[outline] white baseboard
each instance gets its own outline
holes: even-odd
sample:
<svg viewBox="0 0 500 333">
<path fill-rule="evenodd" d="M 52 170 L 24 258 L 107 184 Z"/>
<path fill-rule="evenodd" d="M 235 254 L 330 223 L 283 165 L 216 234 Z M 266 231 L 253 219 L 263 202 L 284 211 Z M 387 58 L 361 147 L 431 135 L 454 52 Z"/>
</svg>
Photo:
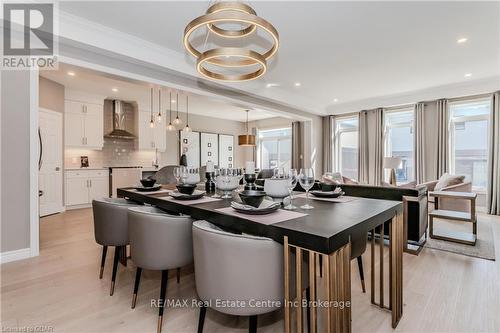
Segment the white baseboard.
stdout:
<svg viewBox="0 0 500 333">
<path fill-rule="evenodd" d="M 65 210 L 69 211 L 70 210 L 80 209 L 84 208 L 88 208 L 92 207 L 92 204 L 90 203 L 86 204 L 76 205 L 65 206 Z"/>
<path fill-rule="evenodd" d="M 4 264 L 5 263 L 19 260 L 26 259 L 31 257 L 31 252 L 30 248 L 26 248 L 22 249 L 10 251 L 0 253 L 0 264 Z"/>
</svg>

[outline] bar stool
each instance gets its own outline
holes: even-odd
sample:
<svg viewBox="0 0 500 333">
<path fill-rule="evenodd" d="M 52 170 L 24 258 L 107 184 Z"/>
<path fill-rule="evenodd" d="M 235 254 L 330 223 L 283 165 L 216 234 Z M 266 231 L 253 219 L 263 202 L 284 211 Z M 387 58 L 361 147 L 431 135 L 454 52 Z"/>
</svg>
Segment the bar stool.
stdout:
<svg viewBox="0 0 500 333">
<path fill-rule="evenodd" d="M 94 222 L 94 233 L 96 242 L 103 246 L 99 278 L 102 279 L 107 251 L 108 246 L 114 246 L 115 250 L 113 264 L 113 268 L 110 292 L 110 296 L 113 295 L 120 252 L 124 252 L 125 246 L 129 244 L 128 235 L 128 217 L 127 212 L 128 208 L 141 206 L 140 204 L 121 198 L 104 198 L 100 200 L 93 200 L 92 203 Z"/>
<path fill-rule="evenodd" d="M 160 270 L 162 274 L 159 303 L 159 314 L 157 332 L 161 333 L 168 277 L 168 270 L 185 266 L 192 263 L 193 257 L 192 234 L 192 221 L 191 217 L 184 215 L 170 215 L 161 210 L 151 206 L 129 208 L 128 215 L 130 242 L 130 246 L 132 261 L 136 264 L 137 268 L 131 308 L 135 308 L 141 275 L 143 269 L 156 270 Z"/>
<path fill-rule="evenodd" d="M 217 311 L 230 315 L 249 316 L 249 332 L 257 332 L 257 315 L 274 311 L 280 308 L 284 297 L 283 274 L 283 249 L 282 245 L 268 238 L 228 233 L 206 221 L 194 221 L 193 226 L 193 248 L 196 286 L 199 297 L 203 304 L 208 304 Z M 198 333 L 203 331 L 206 310 L 206 306 L 202 306 L 200 310 L 198 329 Z M 216 306 L 225 301 L 240 301 L 237 307 Z M 263 307 L 251 306 L 249 300 L 263 301 Z"/>
</svg>

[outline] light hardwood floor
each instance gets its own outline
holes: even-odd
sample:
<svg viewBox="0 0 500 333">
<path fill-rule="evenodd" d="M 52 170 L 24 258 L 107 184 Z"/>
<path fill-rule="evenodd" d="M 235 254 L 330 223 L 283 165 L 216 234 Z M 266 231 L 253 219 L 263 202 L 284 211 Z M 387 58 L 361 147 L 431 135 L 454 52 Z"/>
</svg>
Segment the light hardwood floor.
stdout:
<svg viewBox="0 0 500 333">
<path fill-rule="evenodd" d="M 40 257 L 1 265 L 1 324 L 2 328 L 45 325 L 52 326 L 54 332 L 156 332 L 157 309 L 150 306 L 150 300 L 158 297 L 160 277 L 158 272 L 144 272 L 136 307 L 133 311 L 130 306 L 135 269 L 132 264 L 126 268 L 119 266 L 114 297 L 109 296 L 110 279 L 113 251 L 109 250 L 103 280 L 98 279 L 101 249 L 94 241 L 91 209 L 81 209 L 41 219 Z M 500 261 L 493 262 L 434 250 L 424 249 L 419 256 L 404 254 L 404 315 L 396 331 L 413 332 L 500 332 Z M 370 305 L 369 294 L 362 294 L 356 264 L 353 260 L 352 267 L 353 332 L 392 332 L 390 314 Z M 198 310 L 194 308 L 166 308 L 162 332 L 196 332 Z M 208 310 L 204 332 L 247 332 L 247 319 L 229 316 Z M 174 274 L 170 278 L 166 298 L 192 299 L 196 297 L 192 267 L 184 268 L 180 284 L 176 284 Z M 259 332 L 282 332 L 282 311 L 259 317 Z M 482 219 L 491 219 L 496 243 L 496 257 L 500 259 L 500 217 L 481 215 Z M 369 248 L 364 255 L 365 276 L 369 278 Z M 367 291 L 371 287 L 367 279 Z"/>
</svg>

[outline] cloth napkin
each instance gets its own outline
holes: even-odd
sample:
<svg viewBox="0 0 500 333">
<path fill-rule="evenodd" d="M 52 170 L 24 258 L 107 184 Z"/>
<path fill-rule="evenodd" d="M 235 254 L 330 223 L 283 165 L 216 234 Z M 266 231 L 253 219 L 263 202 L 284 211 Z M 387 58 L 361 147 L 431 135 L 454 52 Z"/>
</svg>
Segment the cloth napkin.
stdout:
<svg viewBox="0 0 500 333">
<path fill-rule="evenodd" d="M 263 200 L 263 202 L 257 208 L 249 205 L 247 205 L 233 201 L 231 203 L 231 207 L 239 209 L 250 210 L 258 210 L 267 209 L 275 206 L 279 206 L 281 202 L 276 202 L 269 200 Z"/>
</svg>

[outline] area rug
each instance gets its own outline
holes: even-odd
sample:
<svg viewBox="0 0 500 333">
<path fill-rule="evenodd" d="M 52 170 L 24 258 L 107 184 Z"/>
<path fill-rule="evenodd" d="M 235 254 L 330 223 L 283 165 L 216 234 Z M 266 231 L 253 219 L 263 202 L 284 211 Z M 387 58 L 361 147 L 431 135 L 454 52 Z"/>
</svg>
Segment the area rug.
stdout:
<svg viewBox="0 0 500 333">
<path fill-rule="evenodd" d="M 495 248 L 493 231 L 491 224 L 492 222 L 479 216 L 477 224 L 477 240 L 475 246 L 468 245 L 447 241 L 428 238 L 426 244 L 423 246 L 426 248 L 450 252 L 452 253 L 489 260 L 495 260 Z M 442 219 L 435 219 L 434 228 L 434 234 L 440 234 L 440 230 L 449 230 L 472 233 L 472 224 L 468 223 L 453 221 Z"/>
</svg>

